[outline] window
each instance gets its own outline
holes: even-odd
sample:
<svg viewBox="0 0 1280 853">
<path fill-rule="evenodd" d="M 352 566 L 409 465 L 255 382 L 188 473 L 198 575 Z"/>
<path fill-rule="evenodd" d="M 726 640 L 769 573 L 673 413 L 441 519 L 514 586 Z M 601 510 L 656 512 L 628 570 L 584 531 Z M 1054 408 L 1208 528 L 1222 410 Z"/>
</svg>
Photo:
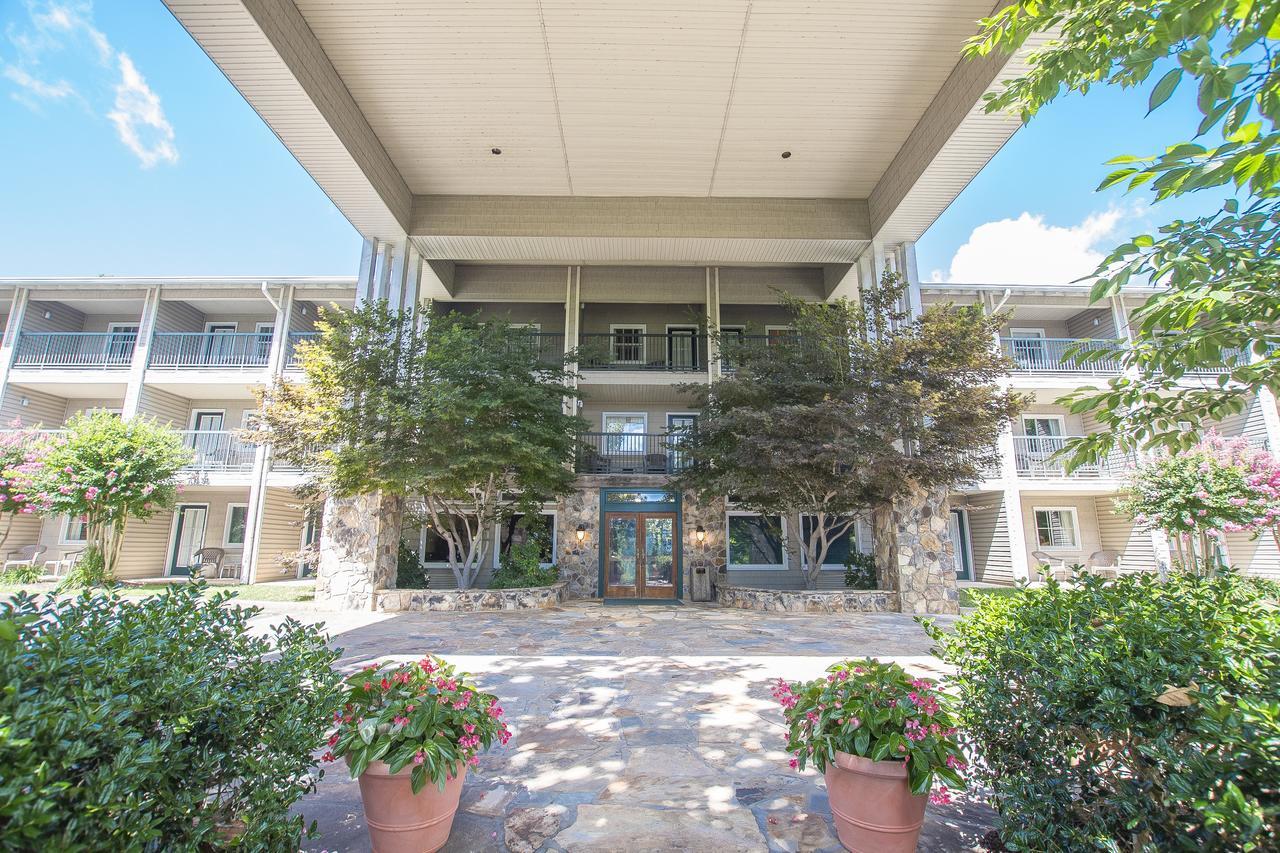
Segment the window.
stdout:
<svg viewBox="0 0 1280 853">
<path fill-rule="evenodd" d="M 247 511 L 247 504 L 229 504 L 227 512 L 226 526 L 224 536 L 224 544 L 228 546 L 241 546 L 245 545 Z"/>
<path fill-rule="evenodd" d="M 1019 367 L 1031 369 L 1046 367 L 1046 354 L 1045 333 L 1044 329 L 1020 328 L 1011 328 L 1010 332 L 1012 356 Z"/>
<path fill-rule="evenodd" d="M 274 322 L 258 322 L 255 327 L 256 337 L 254 343 L 254 350 L 256 359 L 265 365 L 268 361 L 272 342 L 274 335 Z"/>
<path fill-rule="evenodd" d="M 831 540 L 823 566 L 824 570 L 842 570 L 851 550 L 858 552 L 870 553 L 870 529 L 862 519 L 858 519 L 839 536 Z M 801 530 L 804 543 L 808 543 L 814 534 L 816 516 L 807 514 L 801 516 Z M 834 524 L 841 523 L 838 518 Z"/>
<path fill-rule="evenodd" d="M 77 544 L 86 543 L 88 539 L 88 535 L 87 518 L 83 515 L 76 517 L 66 517 L 63 529 L 62 542 L 66 544 Z"/>
<path fill-rule="evenodd" d="M 602 431 L 608 436 L 605 441 L 604 448 L 606 454 L 643 454 L 645 450 L 645 435 L 647 431 L 647 413 L 603 413 L 602 418 Z"/>
<path fill-rule="evenodd" d="M 749 569 L 754 568 L 779 569 L 784 567 L 783 527 L 780 516 L 763 516 L 752 514 L 730 513 L 728 517 L 728 569 Z"/>
<path fill-rule="evenodd" d="M 447 565 L 449 561 L 449 545 L 445 538 L 438 533 L 429 520 L 422 528 L 420 532 L 420 559 L 423 564 L 430 565 Z M 466 548 L 468 544 L 468 525 L 465 519 L 458 519 L 456 526 L 463 539 L 462 548 Z M 458 554 L 459 559 L 464 558 L 465 554 Z"/>
<path fill-rule="evenodd" d="M 108 359 L 112 363 L 126 363 L 131 360 L 137 339 L 139 328 L 138 324 L 112 323 L 108 325 L 107 352 Z"/>
<path fill-rule="evenodd" d="M 320 537 L 323 508 L 319 506 L 312 506 L 307 508 L 303 524 L 301 542 L 303 548 L 317 545 Z"/>
<path fill-rule="evenodd" d="M 513 542 L 519 544 L 524 543 L 534 536 L 540 536 L 543 546 L 539 562 L 546 567 L 555 563 L 555 513 L 548 511 L 533 515 L 517 514 L 499 523 L 498 537 L 499 549 L 494 558 L 495 569 L 500 563 L 500 556 L 506 554 Z"/>
<path fill-rule="evenodd" d="M 646 326 L 636 326 L 611 325 L 610 329 L 612 342 L 612 359 L 613 363 L 632 364 L 643 364 L 645 360 L 645 338 Z"/>
<path fill-rule="evenodd" d="M 1070 549 L 1079 547 L 1078 527 L 1075 508 L 1037 508 L 1033 510 L 1035 520 L 1037 543 L 1040 548 Z"/>
<path fill-rule="evenodd" d="M 1063 435 L 1063 419 L 1059 416 L 1023 416 L 1023 423 L 1024 434 L 1029 437 L 1059 437 Z"/>
</svg>

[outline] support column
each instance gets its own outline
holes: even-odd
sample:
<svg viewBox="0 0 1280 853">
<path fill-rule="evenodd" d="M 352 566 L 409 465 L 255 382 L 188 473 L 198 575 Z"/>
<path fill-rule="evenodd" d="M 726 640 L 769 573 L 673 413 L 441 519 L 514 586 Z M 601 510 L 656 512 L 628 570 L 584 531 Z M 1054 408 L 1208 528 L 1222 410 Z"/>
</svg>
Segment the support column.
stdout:
<svg viewBox="0 0 1280 853">
<path fill-rule="evenodd" d="M 137 337 L 131 359 L 129 378 L 122 407 L 122 417 L 126 419 L 136 416 L 139 411 L 150 349 L 153 341 L 160 298 L 160 288 L 152 288 L 147 291 L 139 324 Z"/>
<path fill-rule="evenodd" d="M 914 242 L 908 242 L 898 245 L 896 252 L 896 262 L 898 271 L 903 277 L 907 285 L 906 298 L 906 308 L 911 318 L 919 317 L 923 312 L 922 295 Z"/>
<path fill-rule="evenodd" d="M 1257 401 L 1263 420 L 1266 438 L 1267 450 L 1272 453 L 1280 452 L 1280 412 L 1277 408 L 1277 397 L 1268 387 L 1260 387 L 1257 393 Z M 1250 351 L 1250 361 L 1256 363 L 1265 357 Z"/>
<path fill-rule="evenodd" d="M 254 583 L 258 580 L 261 542 L 269 475 L 274 455 L 273 447 L 268 444 L 260 444 L 255 447 L 254 463 L 251 475 L 249 497 L 246 511 L 245 540 L 242 559 L 240 580 L 244 583 Z M 268 383 L 272 384 L 282 376 L 289 347 L 289 330 L 291 326 L 296 289 L 292 284 L 282 288 L 277 300 L 273 304 L 276 309 L 273 335 L 268 357 Z"/>
<path fill-rule="evenodd" d="M 8 385 L 8 379 L 16 355 L 18 339 L 29 302 L 29 288 L 17 288 L 13 296 L 3 332 L 0 336 L 0 404 L 3 404 Z M 7 424 L 0 424 L 0 428 L 7 428 Z"/>
<path fill-rule="evenodd" d="M 1027 552 L 1027 545 L 1017 464 L 1017 458 L 1012 423 L 1003 428 L 997 441 L 997 447 L 1000 459 L 1000 477 L 1010 551 L 1011 574 L 1016 582 L 1030 580 L 1030 570 Z M 983 295 L 983 308 L 988 313 L 993 313 L 995 306 L 988 294 Z M 992 340 L 996 350 L 1000 351 L 1002 344 L 998 331 Z M 1008 390 L 1011 382 L 1007 377 L 1000 381 L 1003 390 Z"/>
<path fill-rule="evenodd" d="M 376 590 L 394 588 L 397 568 L 397 558 L 405 500 L 382 492 L 345 498 L 330 497 L 326 504 L 320 543 L 315 598 L 322 607 L 344 610 L 369 610 L 376 609 Z"/>
<path fill-rule="evenodd" d="M 379 245 L 375 239 L 366 237 L 363 241 L 357 272 L 357 282 L 355 298 L 356 306 L 376 299 L 374 282 Z"/>
<path fill-rule="evenodd" d="M 943 488 L 929 489 L 914 487 L 890 503 L 877 509 L 873 516 L 874 547 L 880 584 L 883 588 L 897 590 L 900 612 L 918 614 L 959 613 L 956 579 L 955 545 L 951 540 L 949 526 L 949 489 Z"/>
<path fill-rule="evenodd" d="M 720 305 L 719 268 L 708 267 L 706 271 L 705 319 L 708 333 L 707 358 L 708 382 L 714 382 L 722 375 L 722 366 L 719 343 L 715 340 L 719 332 L 721 320 Z"/>
<path fill-rule="evenodd" d="M 389 307 L 393 310 L 415 310 L 418 300 L 422 261 L 415 247 L 407 241 L 394 247 L 391 253 L 388 296 Z"/>
</svg>

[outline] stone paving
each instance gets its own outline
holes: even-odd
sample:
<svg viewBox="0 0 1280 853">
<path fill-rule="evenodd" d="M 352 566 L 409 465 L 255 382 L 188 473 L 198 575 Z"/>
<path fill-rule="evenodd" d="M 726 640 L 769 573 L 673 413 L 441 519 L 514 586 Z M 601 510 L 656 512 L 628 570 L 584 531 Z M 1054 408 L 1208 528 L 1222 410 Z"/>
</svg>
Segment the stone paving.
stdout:
<svg viewBox="0 0 1280 853">
<path fill-rule="evenodd" d="M 830 822 L 822 777 L 815 772 L 797 773 L 787 766 L 781 715 L 768 692 L 774 678 L 813 678 L 835 659 L 868 655 L 895 660 L 916 671 L 937 676 L 941 669 L 921 628 L 904 614 L 795 615 L 729 610 L 709 605 L 609 607 L 593 602 L 576 602 L 547 610 L 507 613 L 326 614 L 290 612 L 305 619 L 326 621 L 346 667 L 437 653 L 475 675 L 480 688 L 499 695 L 515 734 L 509 745 L 483 755 L 479 768 L 469 776 L 447 851 L 829 851 L 840 850 Z M 308 851 L 367 851 L 369 846 L 356 783 L 336 764 L 300 808 L 308 819 L 317 819 L 323 836 L 308 843 Z M 920 849 L 931 851 L 972 850 L 994 815 L 981 803 L 963 802 L 949 807 L 931 807 Z M 284 611 L 273 607 L 264 620 Z"/>
</svg>

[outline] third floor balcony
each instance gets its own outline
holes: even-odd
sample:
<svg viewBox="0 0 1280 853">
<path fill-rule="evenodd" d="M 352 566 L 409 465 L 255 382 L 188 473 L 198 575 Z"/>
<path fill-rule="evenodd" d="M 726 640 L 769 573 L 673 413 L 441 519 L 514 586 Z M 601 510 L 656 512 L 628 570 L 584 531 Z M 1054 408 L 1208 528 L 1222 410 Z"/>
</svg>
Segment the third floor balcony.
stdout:
<svg viewBox="0 0 1280 853">
<path fill-rule="evenodd" d="M 1012 359 L 1017 372 L 1054 373 L 1115 374 L 1122 369 L 1118 358 L 1105 356 L 1087 357 L 1087 353 L 1111 349 L 1116 345 L 1116 341 L 1075 338 L 1059 338 L 1010 336 L 1000 338 L 1001 348 L 1004 354 Z"/>
</svg>

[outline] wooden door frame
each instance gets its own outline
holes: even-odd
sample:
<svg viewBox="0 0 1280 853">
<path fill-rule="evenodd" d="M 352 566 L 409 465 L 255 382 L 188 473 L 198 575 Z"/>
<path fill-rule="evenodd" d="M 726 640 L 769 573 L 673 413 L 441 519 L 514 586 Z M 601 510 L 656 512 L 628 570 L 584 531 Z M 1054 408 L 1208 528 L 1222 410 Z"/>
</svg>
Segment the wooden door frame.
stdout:
<svg viewBox="0 0 1280 853">
<path fill-rule="evenodd" d="M 600 492 L 597 552 L 598 576 L 597 591 L 604 604 L 626 605 L 633 604 L 682 604 L 684 592 L 683 579 L 683 524 L 682 499 L 679 494 L 667 494 L 668 500 L 660 502 L 634 503 L 618 503 L 610 501 L 611 493 L 666 491 L 663 489 L 647 486 L 634 488 L 618 487 L 601 488 Z M 674 515 L 673 546 L 673 567 L 674 597 L 650 598 L 616 598 L 607 595 L 606 574 L 607 553 L 606 548 L 607 529 L 606 518 L 609 514 L 660 515 Z M 638 560 L 637 569 L 642 563 Z"/>
<path fill-rule="evenodd" d="M 667 601 L 676 599 L 676 583 L 678 540 L 678 514 L 668 509 L 650 511 L 640 510 L 613 510 L 605 511 L 602 532 L 604 556 L 604 598 L 618 599 Z M 647 567 L 644 543 L 647 522 L 651 519 L 669 519 L 672 523 L 672 548 L 671 587 L 663 587 L 670 590 L 671 595 L 659 594 L 651 595 L 646 581 Z M 636 538 L 636 568 L 633 594 L 628 595 L 623 592 L 627 587 L 608 585 L 608 558 L 611 532 L 610 521 L 619 517 L 635 520 Z"/>
</svg>

